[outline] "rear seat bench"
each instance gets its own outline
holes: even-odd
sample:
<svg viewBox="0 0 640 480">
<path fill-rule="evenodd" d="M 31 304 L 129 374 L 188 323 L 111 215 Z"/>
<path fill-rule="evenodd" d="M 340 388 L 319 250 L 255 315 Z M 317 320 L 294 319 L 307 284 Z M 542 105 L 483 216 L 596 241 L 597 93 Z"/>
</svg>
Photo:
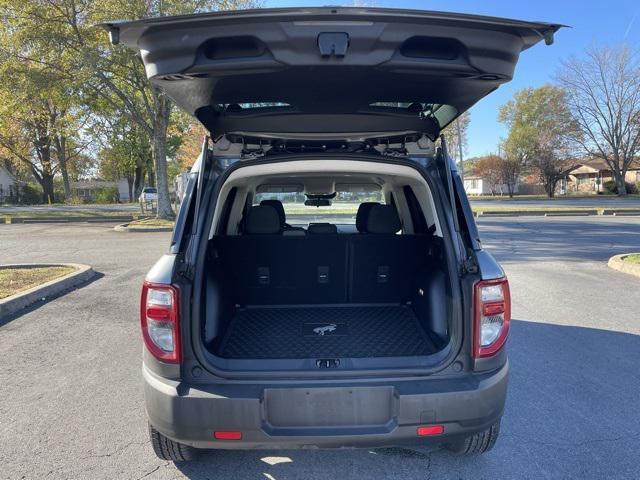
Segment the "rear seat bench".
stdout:
<svg viewBox="0 0 640 480">
<path fill-rule="evenodd" d="M 320 224 L 309 229 L 308 235 L 294 236 L 283 235 L 281 220 L 275 208 L 269 205 L 254 206 L 247 212 L 243 235 L 214 237 L 213 241 L 227 281 L 231 283 L 236 295 L 236 303 L 243 305 L 284 305 L 360 303 L 404 303 L 414 296 L 418 273 L 427 267 L 430 237 L 426 235 L 397 235 L 401 227 L 396 208 L 390 205 L 368 204 L 358 216 L 358 230 L 365 233 L 338 235 L 334 225 Z"/>
</svg>

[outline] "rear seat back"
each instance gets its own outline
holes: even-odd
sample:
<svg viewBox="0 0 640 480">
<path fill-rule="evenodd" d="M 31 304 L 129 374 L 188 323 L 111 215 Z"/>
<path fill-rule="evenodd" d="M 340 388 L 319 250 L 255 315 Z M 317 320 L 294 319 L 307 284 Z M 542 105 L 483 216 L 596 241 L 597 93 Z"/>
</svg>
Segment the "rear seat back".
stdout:
<svg viewBox="0 0 640 480">
<path fill-rule="evenodd" d="M 350 241 L 351 274 L 349 281 L 349 298 L 352 303 L 404 303 L 408 301 L 415 295 L 418 273 L 427 267 L 428 259 L 429 240 L 427 236 L 415 235 L 375 234 L 377 235 L 352 235 Z"/>
<path fill-rule="evenodd" d="M 278 234 L 282 232 L 282 226 L 278 212 L 274 207 L 267 205 L 261 205 L 259 206 L 254 206 L 249 209 L 244 219 L 244 232 L 247 234 L 255 235 Z"/>
<path fill-rule="evenodd" d="M 236 303 L 243 305 L 332 304 L 347 303 L 402 303 L 408 301 L 415 293 L 417 273 L 428 265 L 428 236 L 396 235 L 401 225 L 394 206 L 374 205 L 370 209 L 365 230 L 370 233 L 348 235 L 332 234 L 312 234 L 305 236 L 284 236 L 275 230 L 273 212 L 255 213 L 257 220 L 253 219 L 253 209 L 248 212 L 246 234 L 238 236 L 220 236 L 213 238 L 217 254 L 236 295 Z M 324 226 L 319 228 L 323 232 L 328 229 Z"/>
<path fill-rule="evenodd" d="M 309 235 L 326 235 L 337 234 L 338 230 L 336 225 L 329 223 L 310 223 L 307 230 Z"/>
<path fill-rule="evenodd" d="M 294 227 L 286 223 L 286 213 L 283 205 L 281 201 L 274 199 L 265 199 L 260 202 L 260 206 L 268 206 L 273 207 L 276 211 L 278 215 L 280 222 L 280 227 L 284 235 L 305 235 L 306 233 L 304 229 L 299 227 Z"/>
<path fill-rule="evenodd" d="M 349 299 L 355 303 L 369 303 L 376 302 L 403 303 L 411 299 L 415 292 L 417 273 L 427 267 L 429 238 L 421 235 L 397 235 L 402 226 L 395 206 L 375 204 L 367 208 L 364 230 L 364 234 L 352 235 L 350 245 L 351 271 Z"/>
<path fill-rule="evenodd" d="M 343 303 L 347 301 L 346 269 L 347 265 L 347 238 L 337 235 L 315 236 L 248 235 L 240 236 L 221 236 L 214 239 L 219 258 L 236 292 L 236 302 L 243 305 L 272 305 L 334 303 Z"/>
<path fill-rule="evenodd" d="M 367 233 L 367 223 L 369 215 L 370 209 L 376 206 L 381 204 L 377 202 L 364 202 L 359 205 L 357 212 L 355 224 L 358 232 L 363 233 Z"/>
</svg>

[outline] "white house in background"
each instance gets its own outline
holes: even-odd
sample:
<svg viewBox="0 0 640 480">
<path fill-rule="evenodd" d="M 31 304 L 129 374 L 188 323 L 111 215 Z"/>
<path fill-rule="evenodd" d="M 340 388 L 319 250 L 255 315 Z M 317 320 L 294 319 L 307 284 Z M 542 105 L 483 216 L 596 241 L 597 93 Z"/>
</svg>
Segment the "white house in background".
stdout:
<svg viewBox="0 0 640 480">
<path fill-rule="evenodd" d="M 97 179 L 84 180 L 72 183 L 71 187 L 73 195 L 85 201 L 89 202 L 93 200 L 98 190 L 106 188 L 116 188 L 118 192 L 118 196 L 117 200 L 122 203 L 132 202 L 136 199 L 129 199 L 129 192 L 127 178 L 122 178 L 116 181 L 105 181 Z"/>
<path fill-rule="evenodd" d="M 499 195 L 508 195 L 508 188 L 506 184 L 495 185 L 487 179 L 476 175 L 470 174 L 464 176 L 464 188 L 467 195 L 490 195 L 494 194 Z M 518 185 L 517 182 L 513 189 L 514 193 L 518 193 Z"/>
<path fill-rule="evenodd" d="M 129 197 L 129 193 L 128 182 L 126 178 L 121 178 L 116 182 L 116 186 L 118 190 L 119 197 L 119 201 L 123 203 L 133 202 L 136 200 Z"/>
<path fill-rule="evenodd" d="M 19 182 L 15 178 L 4 166 L 0 165 L 0 203 L 6 202 L 10 198 L 15 198 L 18 192 L 17 191 L 19 187 Z"/>
</svg>

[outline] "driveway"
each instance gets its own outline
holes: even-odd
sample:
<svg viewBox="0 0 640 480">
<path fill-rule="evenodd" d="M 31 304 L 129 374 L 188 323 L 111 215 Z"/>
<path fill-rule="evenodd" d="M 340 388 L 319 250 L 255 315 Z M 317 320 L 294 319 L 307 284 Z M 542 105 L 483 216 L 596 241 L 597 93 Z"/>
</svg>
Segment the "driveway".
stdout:
<svg viewBox="0 0 640 480">
<path fill-rule="evenodd" d="M 640 467 L 640 416 L 638 412 L 640 349 L 640 279 L 607 269 L 605 262 L 610 254 L 640 248 L 640 218 L 583 218 L 481 219 L 480 227 L 486 247 L 501 259 L 511 281 L 514 320 L 509 346 L 513 370 L 502 434 L 494 451 L 480 458 L 461 459 L 439 450 L 393 448 L 376 450 L 211 452 L 194 464 L 177 465 L 157 460 L 148 445 L 140 379 L 140 344 L 137 317 L 139 286 L 144 273 L 169 244 L 167 233 L 118 234 L 108 225 L 0 225 L 0 262 L 55 261 L 89 263 L 104 276 L 54 301 L 35 308 L 0 327 L 0 478 L 112 478 L 275 479 L 280 480 L 334 478 L 344 479 L 615 478 L 637 478 Z"/>
</svg>

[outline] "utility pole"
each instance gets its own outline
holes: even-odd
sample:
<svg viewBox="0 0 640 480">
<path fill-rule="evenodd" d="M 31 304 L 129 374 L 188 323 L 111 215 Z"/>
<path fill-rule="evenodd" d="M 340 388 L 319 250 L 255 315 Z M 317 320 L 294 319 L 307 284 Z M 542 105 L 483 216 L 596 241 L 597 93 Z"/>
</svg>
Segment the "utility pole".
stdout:
<svg viewBox="0 0 640 480">
<path fill-rule="evenodd" d="M 459 117 L 456 121 L 458 141 L 459 157 L 460 166 L 459 170 L 459 174 L 461 179 L 464 185 L 464 172 L 463 153 L 462 136 L 460 122 Z"/>
</svg>

